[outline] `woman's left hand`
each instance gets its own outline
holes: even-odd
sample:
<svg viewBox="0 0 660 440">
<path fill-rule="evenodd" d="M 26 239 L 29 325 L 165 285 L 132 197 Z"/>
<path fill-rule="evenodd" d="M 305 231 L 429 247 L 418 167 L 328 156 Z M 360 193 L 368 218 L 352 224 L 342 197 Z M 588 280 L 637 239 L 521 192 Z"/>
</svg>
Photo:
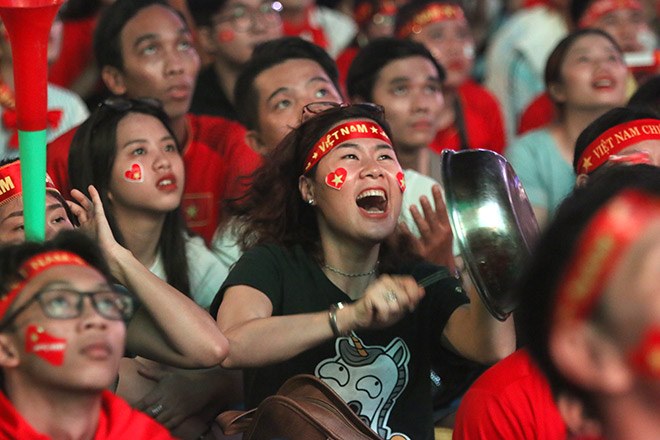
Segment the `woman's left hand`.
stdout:
<svg viewBox="0 0 660 440">
<path fill-rule="evenodd" d="M 420 233 L 420 237 L 415 237 L 405 223 L 400 223 L 400 228 L 404 234 L 408 236 L 419 255 L 425 260 L 435 264 L 445 266 L 452 270 L 454 269 L 453 248 L 453 236 L 441 190 L 440 185 L 433 185 L 432 192 L 435 206 L 435 210 L 426 196 L 422 196 L 420 199 L 423 215 L 415 205 L 410 206 L 411 214 Z"/>
</svg>

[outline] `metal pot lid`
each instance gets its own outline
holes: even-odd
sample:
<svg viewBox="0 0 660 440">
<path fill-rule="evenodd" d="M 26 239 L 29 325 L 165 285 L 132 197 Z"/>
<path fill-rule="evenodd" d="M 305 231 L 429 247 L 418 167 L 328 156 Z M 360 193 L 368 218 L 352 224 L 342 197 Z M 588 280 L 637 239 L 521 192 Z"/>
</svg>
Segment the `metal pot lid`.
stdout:
<svg viewBox="0 0 660 440">
<path fill-rule="evenodd" d="M 511 166 L 503 156 L 488 150 L 469 150 L 457 151 L 445 150 L 442 154 L 442 179 L 447 210 L 454 237 L 462 256 L 469 274 L 485 306 L 494 317 L 503 321 L 518 306 L 518 298 L 514 289 L 514 285 L 525 263 L 529 258 L 532 246 L 539 234 L 539 228 L 529 200 L 521 183 Z"/>
</svg>

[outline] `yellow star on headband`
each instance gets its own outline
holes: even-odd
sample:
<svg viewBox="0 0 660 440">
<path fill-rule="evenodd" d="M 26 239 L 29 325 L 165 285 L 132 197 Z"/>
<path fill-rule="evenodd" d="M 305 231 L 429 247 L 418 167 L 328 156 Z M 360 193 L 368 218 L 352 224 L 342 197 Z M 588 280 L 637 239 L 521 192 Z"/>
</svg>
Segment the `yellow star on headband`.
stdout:
<svg viewBox="0 0 660 440">
<path fill-rule="evenodd" d="M 335 175 L 332 181 L 333 184 L 338 185 L 343 183 L 343 179 L 342 176 L 338 175 Z"/>
<path fill-rule="evenodd" d="M 374 133 L 378 133 L 378 128 L 376 127 L 370 127 L 370 128 L 373 134 Z"/>
<path fill-rule="evenodd" d="M 312 159 L 316 159 L 318 157 L 318 153 L 316 152 L 314 152 L 312 156 Z"/>
<path fill-rule="evenodd" d="M 587 171 L 593 166 L 591 160 L 591 156 L 587 156 L 589 157 L 585 157 L 582 163 L 582 167 L 585 172 L 589 172 Z"/>
</svg>

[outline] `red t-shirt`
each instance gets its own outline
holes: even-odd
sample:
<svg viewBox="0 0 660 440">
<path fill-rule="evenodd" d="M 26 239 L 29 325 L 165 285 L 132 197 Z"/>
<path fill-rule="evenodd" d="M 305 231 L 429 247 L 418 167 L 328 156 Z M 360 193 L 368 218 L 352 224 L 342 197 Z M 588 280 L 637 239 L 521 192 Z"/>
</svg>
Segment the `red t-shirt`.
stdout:
<svg viewBox="0 0 660 440">
<path fill-rule="evenodd" d="M 188 114 L 187 118 L 189 142 L 184 148 L 183 158 L 185 166 L 186 182 L 181 208 L 188 226 L 203 237 L 209 244 L 220 221 L 223 200 L 240 196 L 246 187 L 239 177 L 250 175 L 261 163 L 261 157 L 245 143 L 245 129 L 238 123 L 220 117 Z M 57 187 L 66 195 L 70 194 L 70 186 L 68 174 L 68 157 L 70 144 L 77 127 L 48 144 L 47 163 L 48 172 Z"/>
<path fill-rule="evenodd" d="M 566 438 L 566 427 L 555 404 L 549 384 L 541 371 L 534 363 L 527 351 L 519 350 L 496 364 L 479 377 L 463 397 L 457 413 L 453 436 L 454 440 L 492 439 L 515 440 L 535 439 L 540 440 L 553 440 Z"/>
<path fill-rule="evenodd" d="M 525 132 L 540 128 L 550 123 L 555 119 L 557 112 L 556 108 L 548 93 L 544 92 L 535 98 L 526 108 L 522 114 L 518 129 L 518 135 L 522 135 Z"/>
<path fill-rule="evenodd" d="M 49 82 L 65 88 L 70 88 L 72 84 L 85 69 L 93 60 L 93 35 L 96 24 L 96 16 L 77 20 L 63 20 L 62 41 L 61 51 L 58 58 L 49 68 Z"/>
<path fill-rule="evenodd" d="M 336 60 L 336 64 L 338 69 L 340 85 L 344 94 L 344 96 L 348 96 L 346 86 L 346 82 L 348 71 L 354 59 L 359 51 L 358 47 L 354 45 L 350 45 L 342 51 L 339 55 Z"/>
<path fill-rule="evenodd" d="M 101 396 L 102 400 L 101 410 L 94 440 L 173 440 L 174 438 L 165 428 L 143 413 L 133 409 L 123 400 L 108 391 L 103 391 Z M 0 440 L 49 440 L 49 437 L 34 430 L 14 407 L 4 394 L 0 392 Z"/>
<path fill-rule="evenodd" d="M 501 154 L 504 150 L 506 143 L 504 124 L 500 105 L 494 96 L 482 86 L 472 80 L 468 80 L 458 88 L 458 95 L 463 110 L 463 114 L 466 130 L 468 147 L 472 149 L 488 149 Z M 461 146 L 460 136 L 455 123 L 450 126 L 439 131 L 429 146 L 433 150 L 439 153 L 444 149 L 460 150 Z"/>
</svg>

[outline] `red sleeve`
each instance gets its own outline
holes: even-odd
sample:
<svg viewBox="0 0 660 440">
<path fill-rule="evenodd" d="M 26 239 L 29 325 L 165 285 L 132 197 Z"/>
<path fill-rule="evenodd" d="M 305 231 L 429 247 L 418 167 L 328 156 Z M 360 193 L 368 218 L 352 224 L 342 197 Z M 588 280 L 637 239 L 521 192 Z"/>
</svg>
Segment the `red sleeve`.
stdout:
<svg viewBox="0 0 660 440">
<path fill-rule="evenodd" d="M 92 40 L 96 22 L 96 18 L 88 18 L 79 20 L 67 20 L 63 22 L 62 39 L 62 44 L 61 51 L 57 59 L 49 68 L 49 82 L 68 89 L 72 84 L 84 70 L 88 64 L 92 62 L 93 56 Z"/>
<path fill-rule="evenodd" d="M 502 154 L 506 145 L 506 139 L 503 116 L 500 104 L 492 93 L 480 85 L 473 81 L 468 81 L 458 89 L 465 115 L 469 146 L 471 148 L 488 149 L 496 152 Z"/>
<path fill-rule="evenodd" d="M 543 93 L 532 101 L 523 112 L 518 129 L 518 135 L 521 135 L 531 130 L 540 128 L 552 122 L 556 115 L 556 110 L 554 104 L 547 93 Z"/>
<path fill-rule="evenodd" d="M 66 199 L 70 199 L 70 192 L 71 190 L 68 173 L 68 158 L 70 146 L 78 127 L 75 127 L 54 140 L 47 146 L 47 171 L 56 186 Z"/>
<path fill-rule="evenodd" d="M 195 129 L 198 140 L 208 145 L 219 154 L 223 160 L 226 169 L 224 198 L 231 198 L 239 196 L 244 192 L 247 186 L 240 176 L 250 176 L 261 164 L 262 160 L 261 156 L 249 147 L 245 140 L 246 129 L 240 123 L 216 116 L 197 115 L 193 120 L 193 116 L 189 114 L 189 119 L 197 128 Z"/>
<path fill-rule="evenodd" d="M 145 414 L 132 408 L 123 400 L 108 391 L 103 391 L 102 409 L 96 434 L 93 440 L 122 440 L 126 439 L 137 440 L 174 440 L 174 438 L 167 429 Z"/>
<path fill-rule="evenodd" d="M 523 440 L 532 438 L 540 440 L 552 440 L 566 437 L 565 426 L 555 405 L 550 388 L 544 376 L 532 362 L 527 352 L 520 350 L 487 370 L 470 388 L 463 398 L 458 410 L 453 435 L 454 440 L 498 439 L 507 440 Z"/>
</svg>

